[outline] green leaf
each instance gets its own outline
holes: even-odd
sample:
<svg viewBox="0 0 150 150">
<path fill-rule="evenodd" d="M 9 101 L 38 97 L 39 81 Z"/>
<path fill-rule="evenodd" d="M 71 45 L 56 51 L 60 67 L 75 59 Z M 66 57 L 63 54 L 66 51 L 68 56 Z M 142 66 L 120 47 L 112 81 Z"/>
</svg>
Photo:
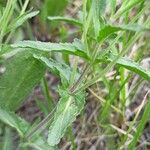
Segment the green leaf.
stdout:
<svg viewBox="0 0 150 150">
<path fill-rule="evenodd" d="M 50 70 L 52 72 L 62 77 L 62 75 L 64 80 L 64 77 L 66 81 L 67 80 L 69 82 L 71 74 L 71 68 L 65 64 L 64 63 L 60 63 L 50 58 L 51 59 L 49 59 L 45 57 L 34 55 L 35 59 L 36 58 L 45 64 Z"/>
<path fill-rule="evenodd" d="M 0 44 L 0 59 L 2 54 L 3 55 L 6 53 L 8 53 L 12 51 L 12 49 L 10 45 L 4 44 Z"/>
<path fill-rule="evenodd" d="M 99 8 L 100 15 L 104 15 L 105 13 L 106 8 L 107 4 L 107 0 L 98 0 L 97 6 L 98 4 Z"/>
<path fill-rule="evenodd" d="M 58 16 L 50 16 L 49 15 L 48 20 L 53 21 L 64 21 L 69 23 L 72 24 L 82 27 L 82 22 L 79 20 L 73 18 Z"/>
<path fill-rule="evenodd" d="M 3 150 L 11 150 L 12 148 L 13 138 L 12 133 L 10 128 L 6 127 L 5 126 L 5 131 L 4 140 L 2 145 L 2 149 L 0 145 L 0 148 Z"/>
<path fill-rule="evenodd" d="M 118 17 L 124 13 L 132 9 L 133 6 L 134 8 L 134 6 L 143 2 L 145 1 L 143 0 L 129 0 L 131 1 L 126 0 L 123 4 L 118 11 L 116 15 Z"/>
<path fill-rule="evenodd" d="M 127 25 L 109 25 L 103 26 L 105 27 L 101 29 L 99 33 L 98 40 L 98 41 L 102 41 L 106 39 L 107 37 L 116 32 L 121 31 L 128 31 L 137 32 L 149 30 L 149 29 L 141 25 L 135 24 L 129 24 Z"/>
<path fill-rule="evenodd" d="M 23 137 L 26 132 L 29 128 L 29 124 L 24 120 L 20 117 L 14 113 L 7 110 L 5 110 L 1 108 L 0 109 L 0 120 L 4 123 L 10 126 L 11 127 L 16 129 L 21 137 Z"/>
<path fill-rule="evenodd" d="M 0 76 L 0 86 L 4 88 L 0 88 L 0 105 L 1 107 L 5 107 L 8 109 L 12 110 L 16 110 L 24 100 L 30 93 L 35 86 L 36 86 L 43 76 L 45 72 L 45 68 L 38 60 L 34 58 L 28 53 L 24 52 L 20 52 L 15 55 L 11 58 L 5 61 L 4 62 L 2 65 L 5 69 L 5 72 L 1 75 Z"/>
<path fill-rule="evenodd" d="M 81 92 L 74 96 L 69 95 L 67 92 L 63 91 L 62 91 L 60 95 L 61 95 L 61 98 L 57 106 L 57 109 L 54 118 L 54 120 L 49 129 L 48 140 L 48 144 L 51 146 L 57 145 L 58 144 L 60 140 L 63 136 L 64 135 L 67 128 L 76 118 L 76 116 L 80 113 L 83 108 L 85 101 L 85 96 L 84 92 Z"/>
<path fill-rule="evenodd" d="M 142 77 L 147 80 L 150 81 L 150 72 L 145 70 L 137 63 L 128 58 L 124 57 L 119 59 L 118 58 L 117 64 L 133 72 L 134 72 Z M 111 55 L 110 57 L 109 57 L 112 62 L 114 60 L 116 56 Z"/>
<path fill-rule="evenodd" d="M 137 63 L 128 58 L 124 57 L 118 59 L 116 64 L 121 66 L 139 75 L 145 79 L 149 81 L 150 81 L 150 72 L 144 69 Z M 111 62 L 118 56 L 111 53 L 108 54 L 107 54 L 103 57 L 106 57 L 106 60 L 101 58 L 100 60 L 99 58 L 99 61 L 106 62 Z"/>
<path fill-rule="evenodd" d="M 80 56 L 87 59 L 88 57 L 85 50 L 83 45 L 80 40 L 75 39 L 73 43 L 52 43 L 48 42 L 32 41 L 21 41 L 15 44 L 10 45 L 14 48 L 24 48 L 22 49 L 26 48 L 34 50 L 38 50 L 44 52 L 44 51 L 47 52 L 61 52 L 70 54 Z"/>
<path fill-rule="evenodd" d="M 128 148 L 129 150 L 132 149 L 130 150 L 135 149 L 136 144 L 141 135 L 146 123 L 149 119 L 150 115 L 150 99 L 149 99 L 147 104 L 144 110 L 144 112 L 141 119 L 140 120 L 140 121 L 137 128 L 136 127 L 136 132 L 134 133 L 133 138 Z"/>
<path fill-rule="evenodd" d="M 39 108 L 42 113 L 44 113 L 45 116 L 48 115 L 49 111 L 47 107 L 49 106 L 47 105 L 49 104 L 45 103 L 46 102 L 38 99 L 35 99 L 37 107 Z"/>
<path fill-rule="evenodd" d="M 99 32 L 102 27 L 103 23 L 101 16 L 103 16 L 104 12 L 105 12 L 106 4 L 106 0 L 93 0 L 91 6 L 92 4 L 91 8 L 92 6 L 93 23 L 95 34 L 96 38 L 97 37 Z"/>
<path fill-rule="evenodd" d="M 28 147 L 28 145 L 31 149 L 31 147 L 35 149 L 36 150 L 58 150 L 58 148 L 53 147 L 49 146 L 45 139 L 44 139 L 41 137 L 37 136 L 36 138 L 31 140 L 30 142 L 24 143 L 20 146 L 24 147 Z"/>
<path fill-rule="evenodd" d="M 43 105 L 40 104 L 40 102 L 39 105 L 38 104 L 39 107 L 40 108 L 45 112 L 46 115 L 48 115 L 48 112 L 52 111 L 52 110 L 54 106 L 53 102 L 53 98 L 49 90 L 48 82 L 49 84 L 49 81 L 45 78 L 47 77 L 43 77 L 42 81 L 41 82 L 41 87 L 43 94 L 43 95 L 45 99 L 44 103 L 45 102 L 47 103 L 44 104 L 42 100 L 41 103 L 43 103 Z M 47 114 L 46 111 L 43 110 L 45 110 L 47 110 Z M 44 106 L 47 105 L 47 107 Z M 41 105 L 41 108 L 40 106 L 39 106 L 40 105 Z M 42 108 L 42 106 L 43 106 L 43 109 Z"/>
<path fill-rule="evenodd" d="M 18 28 L 19 27 L 26 21 L 31 18 L 35 16 L 39 13 L 39 11 L 35 11 L 33 12 L 28 12 L 20 16 L 13 20 L 13 21 L 8 27 L 6 33 L 7 33 Z"/>
<path fill-rule="evenodd" d="M 43 7 L 42 5 L 41 15 L 41 19 L 44 21 L 46 21 L 46 20 L 48 16 L 52 16 L 61 15 L 65 9 L 69 1 L 67 0 L 57 0 L 57 5 L 55 0 L 45 0 L 44 3 Z"/>
<path fill-rule="evenodd" d="M 109 1 L 111 5 L 110 4 L 111 8 L 110 8 L 112 11 L 112 15 L 114 15 L 116 8 L 116 2 L 117 4 L 116 0 L 109 0 Z"/>
<path fill-rule="evenodd" d="M 72 76 L 73 69 L 69 66 L 61 62 L 61 63 L 58 62 L 50 58 L 49 59 L 45 57 L 41 56 L 34 55 L 34 57 L 42 62 L 48 67 L 51 72 L 59 76 L 61 80 L 62 85 L 66 90 L 70 84 Z M 77 71 L 74 76 L 74 79 L 72 79 L 76 81 L 79 77 L 79 73 Z"/>
</svg>

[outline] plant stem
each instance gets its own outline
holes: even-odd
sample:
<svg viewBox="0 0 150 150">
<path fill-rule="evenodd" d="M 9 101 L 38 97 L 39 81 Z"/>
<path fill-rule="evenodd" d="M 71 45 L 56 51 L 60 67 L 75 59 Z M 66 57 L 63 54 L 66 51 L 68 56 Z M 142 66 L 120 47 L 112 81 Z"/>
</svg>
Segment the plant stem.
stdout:
<svg viewBox="0 0 150 150">
<path fill-rule="evenodd" d="M 123 110 L 123 113 L 125 111 L 126 101 L 126 91 L 127 83 L 126 85 L 127 81 L 125 84 L 125 80 L 126 76 L 125 78 L 126 74 L 125 76 L 126 73 L 124 68 L 120 68 L 120 86 L 124 85 L 122 88 L 122 90 L 120 92 L 121 106 Z M 123 37 L 122 48 L 122 52 L 126 46 L 127 42 L 127 37 L 128 35 L 126 31 L 125 30 Z M 125 24 L 128 24 L 128 11 L 125 15 Z"/>
<path fill-rule="evenodd" d="M 83 90 L 99 81 L 101 77 L 107 73 L 116 63 L 120 57 L 122 57 L 125 53 L 126 55 L 126 53 L 133 44 L 134 42 L 135 44 L 135 41 L 144 33 L 139 33 L 141 34 L 135 34 L 135 35 L 129 42 L 125 49 L 122 51 L 121 52 L 115 59 L 115 60 L 110 63 L 101 73 L 101 75 L 98 74 L 98 75 L 91 80 L 89 81 L 85 84 L 79 88 L 77 88 L 79 89 L 75 91 L 77 92 Z"/>
<path fill-rule="evenodd" d="M 52 116 L 56 108 L 56 107 L 47 115 L 48 116 L 44 119 L 35 127 L 28 133 L 25 135 L 25 139 L 32 139 L 30 138 L 34 136 L 32 135 L 36 135 L 35 134 L 38 130 L 44 126 L 46 126 L 48 123 L 48 121 L 49 123 L 52 118 Z"/>
<path fill-rule="evenodd" d="M 69 90 L 69 92 L 73 94 L 77 88 L 81 83 L 81 81 L 82 81 L 89 70 L 90 68 L 87 64 L 84 69 L 82 74 L 81 75 L 75 83 Z"/>
</svg>

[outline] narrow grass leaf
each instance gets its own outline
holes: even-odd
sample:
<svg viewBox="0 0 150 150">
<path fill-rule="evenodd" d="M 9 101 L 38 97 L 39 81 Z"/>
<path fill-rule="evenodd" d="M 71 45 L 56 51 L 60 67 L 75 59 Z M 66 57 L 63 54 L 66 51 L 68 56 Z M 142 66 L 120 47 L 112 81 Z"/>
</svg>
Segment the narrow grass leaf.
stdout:
<svg viewBox="0 0 150 150">
<path fill-rule="evenodd" d="M 53 21 L 62 21 L 72 24 L 82 27 L 82 22 L 79 20 L 72 18 L 60 16 L 50 16 L 49 15 L 48 20 Z"/>
<path fill-rule="evenodd" d="M 118 17 L 124 13 L 130 10 L 135 6 L 138 4 L 142 3 L 144 0 L 131 0 L 129 1 L 125 1 L 118 11 L 116 15 Z"/>
<path fill-rule="evenodd" d="M 20 16 L 13 20 L 14 21 L 10 24 L 9 25 L 6 32 L 7 33 L 18 28 L 19 27 L 26 21 L 31 18 L 35 16 L 39 13 L 39 11 L 36 11 L 32 12 L 28 12 Z"/>
<path fill-rule="evenodd" d="M 53 98 L 50 91 L 49 92 L 49 87 L 48 83 L 49 83 L 45 77 L 44 76 L 41 82 L 41 88 L 45 99 L 48 106 L 44 109 L 47 109 L 47 115 L 49 111 L 53 110 L 54 105 L 53 102 Z M 42 101 L 41 101 L 42 103 L 44 102 Z M 44 105 L 43 106 L 44 108 Z"/>
<path fill-rule="evenodd" d="M 117 3 L 116 0 L 108 0 L 110 1 L 111 10 L 113 11 L 111 11 L 112 13 L 113 16 L 115 14 L 116 6 Z"/>
<path fill-rule="evenodd" d="M 4 141 L 3 140 L 2 148 L 0 149 L 5 150 L 10 150 L 12 147 L 13 138 L 12 133 L 10 128 L 6 127 L 5 128 Z M 1 147 L 1 146 L 0 145 L 0 147 Z"/>
<path fill-rule="evenodd" d="M 135 149 L 136 144 L 141 135 L 146 123 L 149 119 L 150 115 L 150 99 L 149 99 L 147 104 L 144 110 L 144 112 L 140 121 L 137 128 L 135 134 L 134 132 L 133 138 L 128 148 L 130 150 Z"/>
<path fill-rule="evenodd" d="M 43 103 L 43 101 L 39 99 L 35 99 L 37 107 L 39 108 L 41 112 L 43 112 L 45 116 L 48 115 L 49 111 L 48 106 L 49 108 L 49 104 L 47 107 L 47 103 L 44 101 Z M 46 107 L 45 108 L 45 106 L 46 106 Z"/>
</svg>

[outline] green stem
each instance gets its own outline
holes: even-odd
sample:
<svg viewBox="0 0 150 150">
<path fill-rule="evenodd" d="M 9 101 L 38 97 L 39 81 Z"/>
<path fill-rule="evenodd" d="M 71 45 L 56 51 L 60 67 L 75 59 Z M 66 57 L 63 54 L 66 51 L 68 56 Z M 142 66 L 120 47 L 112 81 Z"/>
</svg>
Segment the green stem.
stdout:
<svg viewBox="0 0 150 150">
<path fill-rule="evenodd" d="M 121 52 L 116 58 L 116 59 L 109 64 L 101 73 L 101 75 L 97 74 L 99 75 L 96 75 L 96 77 L 89 81 L 86 82 L 88 83 L 86 83 L 82 86 L 78 88 L 79 89 L 75 91 L 77 92 L 83 90 L 99 81 L 101 77 L 105 75 L 116 63 L 120 57 L 121 57 L 128 52 L 128 51 L 133 44 L 134 42 L 135 44 L 135 41 L 144 33 L 139 33 L 141 34 L 135 34 L 135 35 L 128 43 L 128 44 L 124 50 L 122 51 Z"/>
<path fill-rule="evenodd" d="M 48 106 L 48 110 L 51 111 L 53 107 L 53 100 L 50 94 L 47 82 L 48 81 L 44 78 L 46 77 L 43 77 L 42 82 L 42 87 L 45 97 L 47 101 Z"/>
<path fill-rule="evenodd" d="M 126 77 L 125 73 L 125 69 L 124 68 L 120 68 L 120 86 L 124 85 L 122 88 L 122 89 L 120 92 L 121 105 L 123 106 L 121 106 L 123 110 L 123 113 L 125 111 L 126 101 L 126 88 L 127 86 L 125 82 Z M 127 36 L 128 36 L 126 31 L 125 31 L 123 36 L 122 51 L 123 51 L 127 44 Z M 128 24 L 128 13 L 126 13 L 125 16 L 125 24 Z"/>
<path fill-rule="evenodd" d="M 45 126 L 51 121 L 52 117 L 53 114 L 56 108 L 56 107 L 47 115 L 48 116 L 44 119 L 35 127 L 29 132 L 25 135 L 25 139 L 31 139 L 33 136 L 34 135 L 38 132 L 36 131 L 40 131 L 38 130 L 40 129 L 44 126 Z"/>
</svg>

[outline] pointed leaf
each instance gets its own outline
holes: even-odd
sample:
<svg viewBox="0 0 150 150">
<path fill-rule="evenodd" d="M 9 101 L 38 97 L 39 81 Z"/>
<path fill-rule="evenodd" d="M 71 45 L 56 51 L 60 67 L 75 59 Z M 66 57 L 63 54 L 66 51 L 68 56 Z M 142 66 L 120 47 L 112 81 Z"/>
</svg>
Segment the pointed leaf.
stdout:
<svg viewBox="0 0 150 150">
<path fill-rule="evenodd" d="M 143 2 L 145 1 L 143 0 L 129 0 L 131 1 L 126 0 L 118 11 L 116 15 L 118 17 L 124 13 L 132 9 L 133 6 L 134 8 L 134 6 Z"/>
<path fill-rule="evenodd" d="M 5 133 L 4 138 L 4 142 L 2 143 L 2 147 L 0 146 L 1 149 L 4 150 L 10 150 L 12 148 L 13 138 L 12 133 L 10 128 L 6 127 L 5 128 Z"/>
<path fill-rule="evenodd" d="M 72 24 L 76 25 L 81 27 L 82 26 L 82 22 L 76 19 L 67 17 L 57 16 L 50 16 L 49 15 L 48 20 L 53 21 L 64 21 L 69 23 Z"/>
<path fill-rule="evenodd" d="M 102 41 L 106 39 L 107 37 L 116 32 L 121 31 L 126 31 L 124 30 L 130 31 L 137 32 L 149 30 L 149 28 L 147 28 L 141 25 L 135 24 L 130 24 L 126 25 L 106 25 L 105 27 L 100 30 L 98 38 L 98 41 Z"/>
<path fill-rule="evenodd" d="M 144 128 L 150 117 L 150 99 L 149 99 L 146 106 L 144 110 L 144 112 L 141 119 L 140 118 L 140 123 L 139 121 L 138 125 L 136 129 L 136 132 L 134 133 L 133 138 L 128 148 L 129 149 L 135 149 L 137 143 L 139 138 L 140 138 L 141 135 L 143 130 L 144 130 Z"/>
<path fill-rule="evenodd" d="M 148 71 L 143 68 L 137 63 L 128 58 L 124 57 L 120 58 L 119 58 L 116 63 L 116 64 L 121 66 L 139 75 L 145 79 L 149 81 L 150 81 L 150 71 Z M 106 59 L 99 59 L 99 61 L 101 61 L 107 63 L 105 62 L 110 62 L 114 60 L 114 59 L 118 56 L 111 53 L 107 54 L 103 57 L 106 57 Z"/>
<path fill-rule="evenodd" d="M 49 52 L 61 52 L 70 54 L 80 56 L 87 59 L 89 57 L 87 57 L 85 49 L 81 49 L 84 47 L 80 40 L 76 40 L 72 43 L 52 43 L 48 42 L 32 41 L 21 41 L 15 44 L 10 45 L 14 48 L 25 48 L 29 49 L 42 51 Z M 78 46 L 80 45 L 81 47 Z"/>
<path fill-rule="evenodd" d="M 39 13 L 39 11 L 36 11 L 32 12 L 28 12 L 16 18 L 8 27 L 6 33 L 7 33 L 13 30 L 18 28 L 19 27 L 26 21 L 31 18 L 35 16 Z"/>
</svg>

